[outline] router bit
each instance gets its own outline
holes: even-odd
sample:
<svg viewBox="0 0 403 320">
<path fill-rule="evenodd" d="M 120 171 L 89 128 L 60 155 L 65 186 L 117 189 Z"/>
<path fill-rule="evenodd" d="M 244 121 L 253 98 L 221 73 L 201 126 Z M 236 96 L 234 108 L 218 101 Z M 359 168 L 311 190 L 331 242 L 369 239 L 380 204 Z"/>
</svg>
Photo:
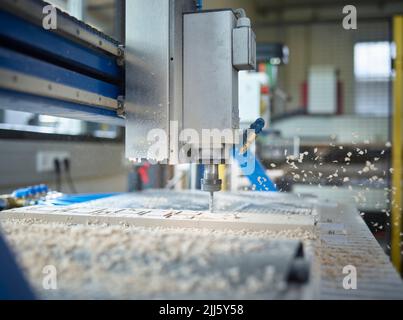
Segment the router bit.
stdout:
<svg viewBox="0 0 403 320">
<path fill-rule="evenodd" d="M 201 188 L 202 190 L 210 193 L 209 205 L 209 209 L 212 213 L 214 209 L 214 192 L 222 190 L 221 189 L 222 181 L 219 177 L 218 172 L 219 172 L 218 168 L 218 164 L 207 164 L 209 165 L 205 165 L 205 167 L 203 177 L 201 180 Z"/>
</svg>

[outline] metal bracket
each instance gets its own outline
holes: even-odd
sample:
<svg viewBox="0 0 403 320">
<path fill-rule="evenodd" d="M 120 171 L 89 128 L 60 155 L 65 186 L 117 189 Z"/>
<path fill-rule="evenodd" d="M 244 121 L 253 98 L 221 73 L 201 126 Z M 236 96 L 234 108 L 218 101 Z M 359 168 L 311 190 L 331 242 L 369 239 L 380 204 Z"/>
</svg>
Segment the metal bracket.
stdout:
<svg viewBox="0 0 403 320">
<path fill-rule="evenodd" d="M 124 118 L 126 117 L 126 114 L 124 106 L 125 104 L 125 96 L 118 96 L 117 101 L 117 107 L 116 111 L 118 116 Z"/>
<path fill-rule="evenodd" d="M 122 66 L 121 67 L 125 65 L 125 49 L 124 45 L 119 45 L 118 47 L 117 58 L 116 62 L 118 66 Z"/>
</svg>

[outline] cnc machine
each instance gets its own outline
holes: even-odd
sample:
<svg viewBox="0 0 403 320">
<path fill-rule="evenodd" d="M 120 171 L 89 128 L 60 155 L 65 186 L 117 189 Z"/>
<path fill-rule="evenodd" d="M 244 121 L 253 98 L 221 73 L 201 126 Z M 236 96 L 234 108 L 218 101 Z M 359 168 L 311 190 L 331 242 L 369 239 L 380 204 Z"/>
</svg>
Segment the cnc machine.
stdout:
<svg viewBox="0 0 403 320">
<path fill-rule="evenodd" d="M 54 248 L 69 246 L 59 251 L 70 255 L 61 265 L 69 267 L 73 260 L 75 273 L 64 272 L 69 278 L 64 284 L 79 287 L 79 293 L 67 290 L 45 292 L 45 297 L 55 298 L 156 298 L 275 298 L 403 298 L 403 291 L 399 277 L 355 209 L 348 204 L 337 204 L 319 200 L 307 195 L 261 192 L 219 193 L 220 206 L 213 214 L 204 210 L 209 196 L 205 193 L 152 190 L 146 192 L 121 195 L 104 200 L 63 207 L 39 205 L 0 212 L 0 221 L 12 236 L 23 233 L 21 254 L 30 253 L 39 247 L 24 240 L 33 239 L 50 248 L 49 255 L 56 260 L 66 258 Z M 221 189 L 218 165 L 229 163 L 242 141 L 239 136 L 238 85 L 238 71 L 256 69 L 256 40 L 250 21 L 243 9 L 201 10 L 199 0 L 128 0 L 121 16 L 126 40 L 119 42 L 40 0 L 1 0 L 0 5 L 0 108 L 126 126 L 125 146 L 126 157 L 134 161 L 146 159 L 151 162 L 171 164 L 196 163 L 206 165 L 200 188 L 209 193 L 211 210 L 213 194 Z M 343 267 L 353 263 L 360 268 L 359 290 L 344 290 L 343 285 Z M 91 268 L 94 261 L 103 262 L 101 279 L 107 279 L 123 290 L 114 292 L 104 288 Z M 184 281 L 192 275 L 199 277 L 196 282 L 203 290 L 194 290 Z M 44 16 L 49 18 L 56 12 L 57 23 L 44 26 Z M 8 280 L 11 288 L 17 289 L 9 276 L 15 269 L 0 278 Z M 168 228 L 188 229 L 179 235 Z M 139 276 L 127 271 L 133 269 L 145 272 Z M 156 295 L 153 285 L 160 285 L 163 290 Z M 139 252 L 142 242 L 150 251 Z M 76 237 L 62 238 L 74 230 Z M 257 120 L 259 133 L 264 124 Z M 13 298 L 27 296 L 18 292 Z M 41 238 L 41 229 L 49 237 Z M 35 259 L 31 272 L 38 267 Z M 117 238 L 117 243 L 104 243 Z M 144 230 L 138 227 L 158 227 Z M 51 241 L 62 237 L 56 244 Z"/>
</svg>

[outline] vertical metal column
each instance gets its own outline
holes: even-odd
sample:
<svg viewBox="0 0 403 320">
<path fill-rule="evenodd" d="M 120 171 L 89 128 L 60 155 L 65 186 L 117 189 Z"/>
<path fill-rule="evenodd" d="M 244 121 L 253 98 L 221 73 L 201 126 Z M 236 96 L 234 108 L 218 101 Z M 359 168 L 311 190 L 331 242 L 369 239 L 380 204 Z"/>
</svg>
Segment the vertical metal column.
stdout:
<svg viewBox="0 0 403 320">
<path fill-rule="evenodd" d="M 401 273 L 402 269 L 401 239 L 402 225 L 402 145 L 402 128 L 403 90 L 403 16 L 395 16 L 393 20 L 393 35 L 396 48 L 396 55 L 394 67 L 395 71 L 395 77 L 393 87 L 393 111 L 392 115 L 393 119 L 392 138 L 393 138 L 392 157 L 392 165 L 394 170 L 392 176 L 392 201 L 391 208 L 392 212 L 391 219 L 391 255 L 392 261 L 397 270 Z"/>
</svg>

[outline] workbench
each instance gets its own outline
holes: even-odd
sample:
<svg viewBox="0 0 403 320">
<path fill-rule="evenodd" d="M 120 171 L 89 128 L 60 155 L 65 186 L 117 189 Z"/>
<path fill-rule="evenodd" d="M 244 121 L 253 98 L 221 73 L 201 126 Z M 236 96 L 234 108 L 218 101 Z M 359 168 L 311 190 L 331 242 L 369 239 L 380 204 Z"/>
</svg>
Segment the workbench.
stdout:
<svg viewBox="0 0 403 320">
<path fill-rule="evenodd" d="M 207 212 L 208 195 L 202 192 L 192 191 L 179 192 L 160 190 L 149 190 L 140 193 L 124 194 L 73 206 L 37 206 L 4 211 L 0 216 L 1 226 L 37 294 L 44 299 L 61 298 L 105 298 L 150 299 L 158 298 L 179 299 L 397 299 L 403 298 L 403 286 L 400 277 L 354 207 L 320 200 L 313 197 L 279 193 L 240 192 L 236 193 L 217 193 L 216 213 Z M 44 265 L 54 265 L 58 271 L 58 290 L 44 290 L 42 286 L 42 269 Z M 343 289 L 343 269 L 347 266 L 355 266 L 357 276 L 357 289 Z M 309 275 L 289 282 L 288 267 L 297 263 L 308 267 Z"/>
</svg>

